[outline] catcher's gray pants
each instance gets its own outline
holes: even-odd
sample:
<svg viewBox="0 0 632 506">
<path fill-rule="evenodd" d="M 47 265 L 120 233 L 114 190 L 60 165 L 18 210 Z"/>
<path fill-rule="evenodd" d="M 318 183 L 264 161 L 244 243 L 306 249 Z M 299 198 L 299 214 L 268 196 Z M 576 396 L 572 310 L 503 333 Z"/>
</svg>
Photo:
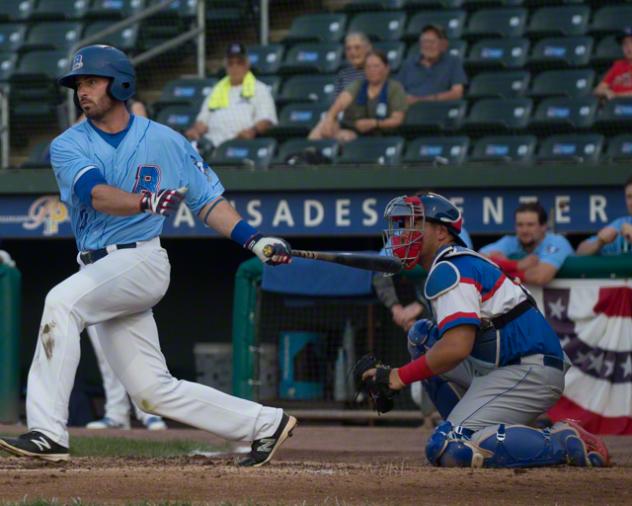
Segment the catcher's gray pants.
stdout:
<svg viewBox="0 0 632 506">
<path fill-rule="evenodd" d="M 542 365 L 542 354 L 523 357 L 521 364 L 496 368 L 470 357 L 450 371 L 440 376 L 447 380 L 461 398 L 448 417 L 453 426 L 461 426 L 476 431 L 497 424 L 518 424 L 529 425 L 539 416 L 555 404 L 562 394 L 564 387 L 564 372 L 556 368 Z"/>
</svg>

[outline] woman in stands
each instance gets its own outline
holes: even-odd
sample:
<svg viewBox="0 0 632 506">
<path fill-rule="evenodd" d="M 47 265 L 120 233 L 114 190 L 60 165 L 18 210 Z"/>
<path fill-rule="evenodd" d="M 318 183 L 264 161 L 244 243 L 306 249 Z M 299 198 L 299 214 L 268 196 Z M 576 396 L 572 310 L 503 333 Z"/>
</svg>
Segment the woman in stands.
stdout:
<svg viewBox="0 0 632 506">
<path fill-rule="evenodd" d="M 338 97 L 326 114 L 325 117 L 309 135 L 309 139 L 316 140 L 333 138 L 341 142 L 348 142 L 356 138 L 360 135 L 389 135 L 402 124 L 407 107 L 406 94 L 401 84 L 389 77 L 390 69 L 386 55 L 382 51 L 374 50 L 367 55 L 364 68 L 365 77 L 350 84 Z M 338 118 L 342 112 L 342 118 L 340 122 Z"/>
</svg>

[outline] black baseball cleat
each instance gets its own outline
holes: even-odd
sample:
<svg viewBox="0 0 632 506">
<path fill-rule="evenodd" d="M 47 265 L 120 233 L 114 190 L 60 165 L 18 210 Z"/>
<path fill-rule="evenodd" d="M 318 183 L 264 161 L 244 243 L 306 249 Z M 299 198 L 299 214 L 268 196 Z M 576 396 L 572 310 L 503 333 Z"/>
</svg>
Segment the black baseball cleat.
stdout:
<svg viewBox="0 0 632 506">
<path fill-rule="evenodd" d="M 271 460 L 276 451 L 287 438 L 292 436 L 292 432 L 297 425 L 297 421 L 295 417 L 289 416 L 284 413 L 280 425 L 271 437 L 258 439 L 253 442 L 251 451 L 246 458 L 239 462 L 239 466 L 246 467 L 258 467 L 262 466 Z"/>
<path fill-rule="evenodd" d="M 42 433 L 36 431 L 32 431 L 21 435 L 17 438 L 0 438 L 0 449 L 17 456 L 23 456 L 37 458 L 47 461 L 53 462 L 66 461 L 69 459 L 69 450 L 53 441 Z"/>
</svg>

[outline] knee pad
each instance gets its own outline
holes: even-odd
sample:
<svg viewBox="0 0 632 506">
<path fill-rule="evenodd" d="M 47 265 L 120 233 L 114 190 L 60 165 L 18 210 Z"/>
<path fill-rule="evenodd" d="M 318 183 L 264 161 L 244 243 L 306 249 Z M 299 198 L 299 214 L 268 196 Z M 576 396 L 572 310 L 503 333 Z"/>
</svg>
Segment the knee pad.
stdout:
<svg viewBox="0 0 632 506">
<path fill-rule="evenodd" d="M 449 420 L 438 425 L 426 444 L 426 456 L 431 465 L 443 467 L 483 467 L 485 460 L 491 455 L 485 450 L 480 448 L 477 444 L 470 440 L 472 431 L 459 427 L 453 427 Z"/>
<path fill-rule="evenodd" d="M 447 381 L 438 376 L 434 376 L 422 382 L 425 390 L 437 410 L 443 419 L 447 419 L 449 415 L 456 405 L 461 399 Z"/>
<path fill-rule="evenodd" d="M 547 429 L 542 430 L 520 425 L 506 426 L 502 423 L 494 428 L 482 430 L 476 438 L 480 447 L 489 451 L 492 455 L 485 463 L 485 467 L 511 468 L 536 467 L 566 464 L 566 452 L 560 436 Z"/>
</svg>

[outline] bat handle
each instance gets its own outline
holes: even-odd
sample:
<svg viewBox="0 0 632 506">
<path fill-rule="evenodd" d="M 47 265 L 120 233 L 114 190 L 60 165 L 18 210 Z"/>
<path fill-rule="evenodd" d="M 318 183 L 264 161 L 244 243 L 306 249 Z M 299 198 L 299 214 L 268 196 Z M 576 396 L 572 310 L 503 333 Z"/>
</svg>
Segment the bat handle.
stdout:
<svg viewBox="0 0 632 506">
<path fill-rule="evenodd" d="M 263 253 L 265 257 L 270 258 L 274 255 L 274 248 L 272 245 L 268 244 L 269 245 L 264 246 L 262 250 Z"/>
</svg>

